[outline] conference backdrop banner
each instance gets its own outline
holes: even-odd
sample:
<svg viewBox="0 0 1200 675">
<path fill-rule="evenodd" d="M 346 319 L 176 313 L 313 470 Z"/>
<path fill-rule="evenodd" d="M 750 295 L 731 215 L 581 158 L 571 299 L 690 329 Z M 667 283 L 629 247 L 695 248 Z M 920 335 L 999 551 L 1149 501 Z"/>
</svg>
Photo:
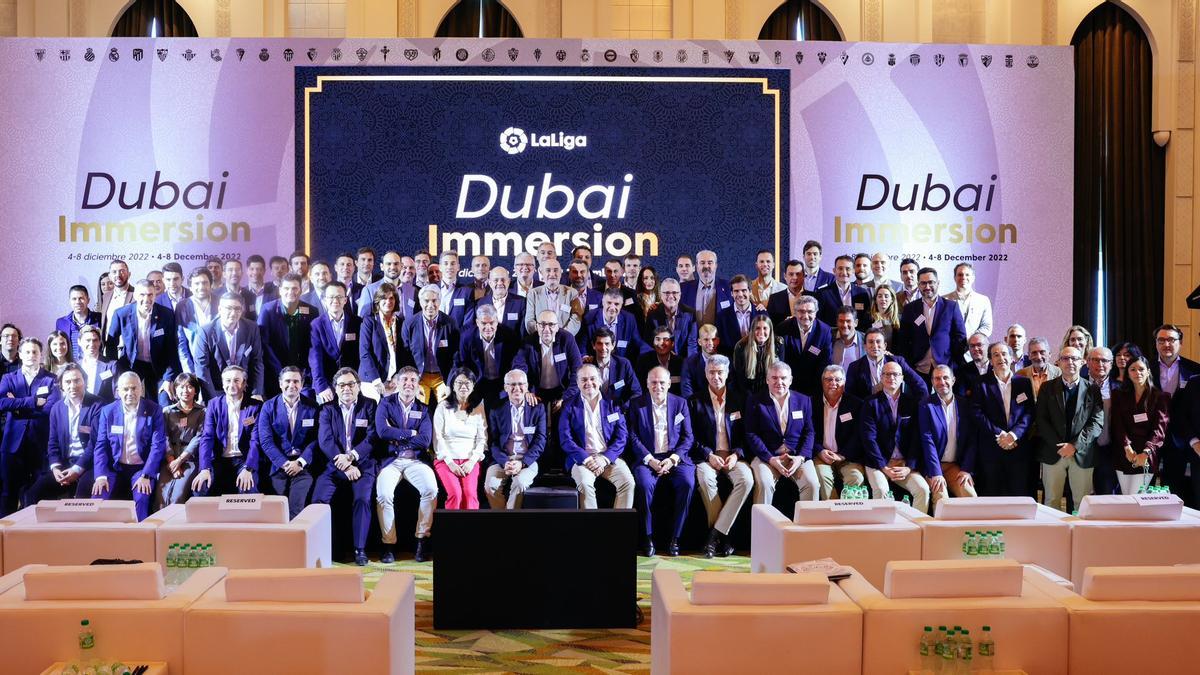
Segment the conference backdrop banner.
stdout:
<svg viewBox="0 0 1200 675">
<path fill-rule="evenodd" d="M 1073 68 L 1069 47 L 837 43 L 526 40 L 97 40 L 9 39 L 0 42 L 5 170 L 0 177 L 0 209 L 7 235 L 0 262 L 29 280 L 0 288 L 0 318 L 42 336 L 67 309 L 67 287 L 78 282 L 94 289 L 110 257 L 124 257 L 137 278 L 171 260 L 188 270 L 210 257 L 237 258 L 305 250 L 322 259 L 359 246 L 487 255 L 509 267 L 514 253 L 550 240 L 565 261 L 574 245 L 589 244 L 598 260 L 635 252 L 665 275 L 672 275 L 677 256 L 708 247 L 719 254 L 721 276 L 751 272 L 758 250 L 774 252 L 782 267 L 810 238 L 824 242 L 827 269 L 836 254 L 884 252 L 894 279 L 903 256 L 940 271 L 943 293 L 952 290 L 954 264 L 972 262 L 980 291 L 994 299 L 996 333 L 1020 318 L 1032 333 L 1056 334 L 1067 324 L 1071 309 Z"/>
</svg>

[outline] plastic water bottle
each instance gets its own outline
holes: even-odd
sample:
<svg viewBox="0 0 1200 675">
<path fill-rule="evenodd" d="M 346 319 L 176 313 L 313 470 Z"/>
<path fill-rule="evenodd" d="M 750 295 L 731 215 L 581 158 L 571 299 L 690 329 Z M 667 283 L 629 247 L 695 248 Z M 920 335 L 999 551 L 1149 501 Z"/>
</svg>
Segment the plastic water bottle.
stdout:
<svg viewBox="0 0 1200 675">
<path fill-rule="evenodd" d="M 947 635 L 947 627 L 944 625 L 939 625 L 937 633 L 935 637 L 935 661 L 940 660 Z"/>
<path fill-rule="evenodd" d="M 951 629 L 947 634 L 941 645 L 941 664 L 940 673 L 943 675 L 954 675 L 955 668 L 956 644 L 955 630 Z"/>
<path fill-rule="evenodd" d="M 925 626 L 920 638 L 919 647 L 919 652 L 921 660 L 921 666 L 922 670 L 935 671 L 936 647 L 931 626 Z"/>
<path fill-rule="evenodd" d="M 996 531 L 991 533 L 989 540 L 989 557 L 998 559 L 1003 558 L 1003 554 L 1000 543 L 1002 534 L 1002 531 Z"/>
<path fill-rule="evenodd" d="M 968 531 L 966 534 L 967 537 L 966 552 L 968 558 L 973 559 L 977 557 L 978 553 L 978 541 L 975 532 Z"/>
<path fill-rule="evenodd" d="M 995 648 L 990 626 L 984 625 L 982 628 L 982 633 L 978 642 L 976 665 L 977 669 L 983 671 L 990 671 L 994 669 L 994 660 Z"/>
<path fill-rule="evenodd" d="M 969 629 L 964 629 L 960 635 L 957 652 L 956 667 L 957 672 L 964 675 L 972 671 L 973 661 L 973 644 Z"/>
<path fill-rule="evenodd" d="M 217 561 L 216 550 L 214 544 L 207 544 L 208 552 L 208 557 L 210 566 L 217 566 L 218 562 Z"/>
<path fill-rule="evenodd" d="M 79 657 L 80 664 L 87 664 L 94 658 L 95 638 L 94 632 L 89 619 L 83 619 L 80 624 L 81 626 L 78 637 Z"/>
<path fill-rule="evenodd" d="M 1004 537 L 1004 532 L 999 530 L 998 535 L 998 547 L 999 549 L 998 554 L 1000 558 L 1005 558 L 1006 552 Z"/>
<path fill-rule="evenodd" d="M 203 567 L 211 567 L 215 565 L 212 550 L 212 544 L 205 544 L 203 548 Z"/>
<path fill-rule="evenodd" d="M 176 585 L 178 560 L 178 544 L 170 544 L 166 556 L 164 581 L 167 586 L 172 586 Z"/>
</svg>

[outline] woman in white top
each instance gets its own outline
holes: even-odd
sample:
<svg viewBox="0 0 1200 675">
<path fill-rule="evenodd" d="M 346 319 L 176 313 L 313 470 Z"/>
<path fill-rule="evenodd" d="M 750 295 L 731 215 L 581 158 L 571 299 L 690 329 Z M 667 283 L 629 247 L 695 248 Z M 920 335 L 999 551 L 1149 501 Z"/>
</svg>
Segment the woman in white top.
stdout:
<svg viewBox="0 0 1200 675">
<path fill-rule="evenodd" d="M 482 403 L 472 406 L 471 397 L 474 390 L 475 374 L 468 368 L 458 368 L 449 377 L 451 391 L 449 397 L 437 407 L 433 420 L 435 461 L 434 469 L 447 494 L 445 509 L 479 509 L 478 490 L 479 466 L 485 455 L 487 438 L 486 415 Z"/>
</svg>

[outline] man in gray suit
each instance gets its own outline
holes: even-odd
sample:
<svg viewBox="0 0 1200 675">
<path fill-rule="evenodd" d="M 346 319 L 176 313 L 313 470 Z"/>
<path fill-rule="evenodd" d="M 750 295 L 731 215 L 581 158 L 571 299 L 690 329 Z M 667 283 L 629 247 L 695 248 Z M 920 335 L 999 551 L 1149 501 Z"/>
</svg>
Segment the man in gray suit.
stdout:
<svg viewBox="0 0 1200 675">
<path fill-rule="evenodd" d="M 581 326 L 584 310 L 583 301 L 575 289 L 561 285 L 562 270 L 558 261 L 552 258 L 543 262 L 538 272 L 544 284 L 528 291 L 525 316 L 526 332 L 530 334 L 537 334 L 537 318 L 544 311 L 553 311 L 557 316 L 561 327 L 572 335 L 577 334 Z"/>
<path fill-rule="evenodd" d="M 1064 347 L 1058 361 L 1063 375 L 1044 384 L 1037 398 L 1035 418 L 1038 437 L 1038 455 L 1041 462 L 1045 505 L 1061 509 L 1064 485 L 1069 479 L 1074 503 L 1078 506 L 1084 496 L 1092 493 L 1096 445 L 1104 424 L 1104 413 L 1101 391 L 1097 385 L 1079 378 L 1084 357 L 1077 348 Z"/>
</svg>

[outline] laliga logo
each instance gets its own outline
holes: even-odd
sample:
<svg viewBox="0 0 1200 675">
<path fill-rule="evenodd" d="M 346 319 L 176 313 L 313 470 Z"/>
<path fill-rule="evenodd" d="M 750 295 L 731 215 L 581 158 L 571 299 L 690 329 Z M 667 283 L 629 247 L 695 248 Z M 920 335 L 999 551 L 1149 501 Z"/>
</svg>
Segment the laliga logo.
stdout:
<svg viewBox="0 0 1200 675">
<path fill-rule="evenodd" d="M 500 136 L 500 146 L 508 154 L 517 154 L 523 152 L 527 145 L 527 137 L 525 133 L 521 128 L 509 127 L 504 130 Z"/>
<path fill-rule="evenodd" d="M 514 127 L 508 127 L 500 134 L 500 147 L 508 154 L 513 155 L 521 153 L 529 146 L 536 148 L 562 148 L 569 151 L 581 147 L 587 147 L 587 135 L 574 135 L 561 132 L 554 134 L 541 134 L 531 133 L 527 135 L 522 129 Z"/>
</svg>

